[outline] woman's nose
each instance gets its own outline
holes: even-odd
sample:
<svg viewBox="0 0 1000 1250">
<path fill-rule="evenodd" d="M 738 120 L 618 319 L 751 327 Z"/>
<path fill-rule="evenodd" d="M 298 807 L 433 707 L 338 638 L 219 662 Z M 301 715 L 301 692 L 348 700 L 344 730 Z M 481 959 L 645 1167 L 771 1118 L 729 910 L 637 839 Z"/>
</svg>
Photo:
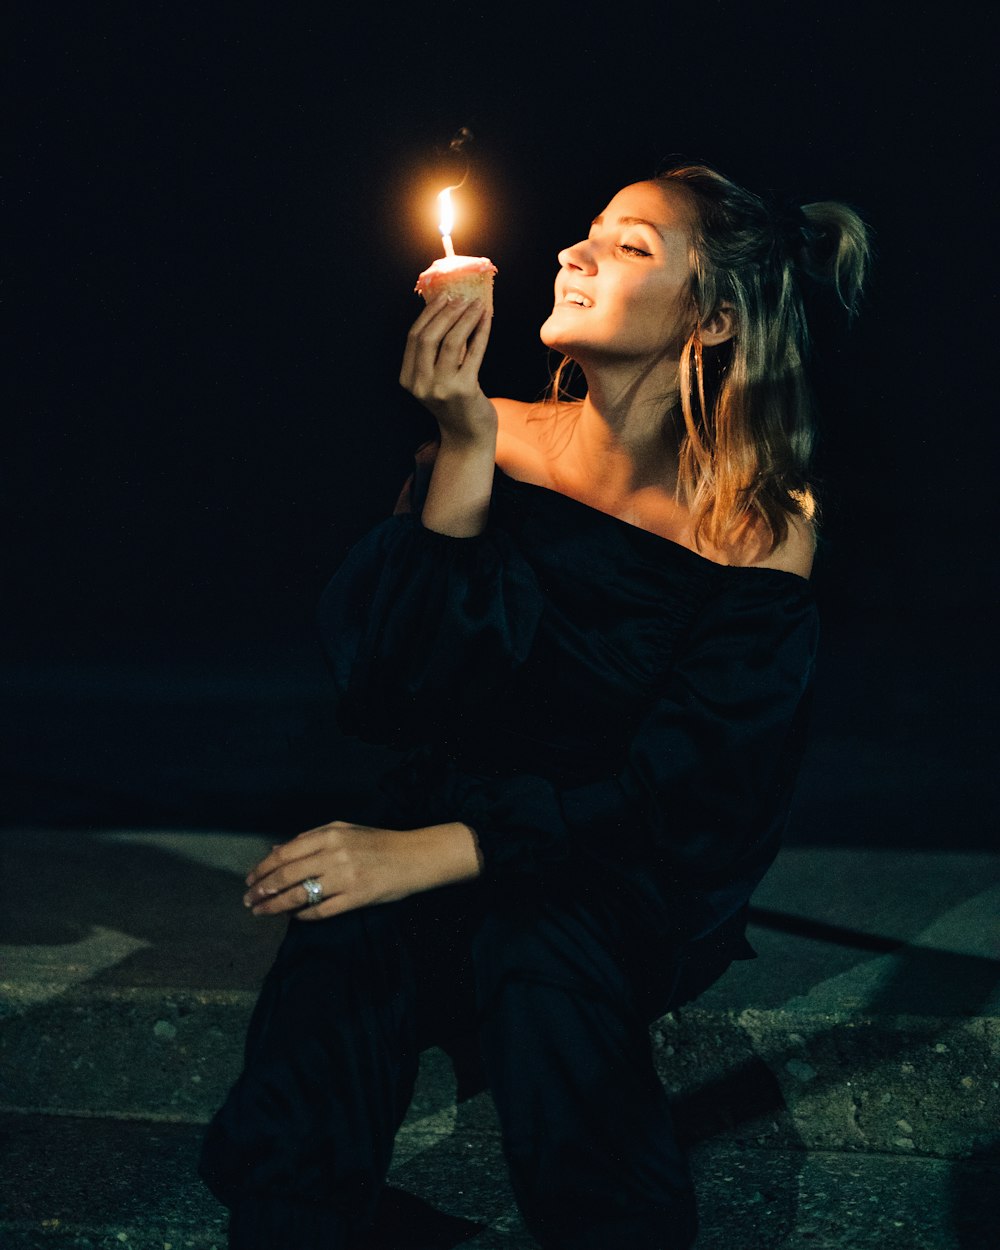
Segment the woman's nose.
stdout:
<svg viewBox="0 0 1000 1250">
<path fill-rule="evenodd" d="M 563 268 L 579 270 L 586 273 L 592 273 L 596 271 L 596 267 L 592 248 L 588 240 L 584 240 L 560 251 L 557 258 L 559 263 Z"/>
</svg>

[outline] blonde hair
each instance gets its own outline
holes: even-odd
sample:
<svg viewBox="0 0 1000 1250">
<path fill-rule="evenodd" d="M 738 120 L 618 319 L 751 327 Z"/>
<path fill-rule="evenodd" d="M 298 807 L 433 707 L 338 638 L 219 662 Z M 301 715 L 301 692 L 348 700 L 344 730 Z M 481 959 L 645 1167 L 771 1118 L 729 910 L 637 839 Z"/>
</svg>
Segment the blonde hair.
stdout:
<svg viewBox="0 0 1000 1250">
<path fill-rule="evenodd" d="M 722 547 L 751 534 L 766 535 L 770 551 L 787 537 L 790 517 L 813 519 L 817 506 L 808 474 L 814 437 L 814 405 L 806 374 L 811 341 L 801 294 L 805 280 L 830 286 L 850 318 L 854 315 L 870 262 L 869 229 L 855 210 L 843 203 L 826 201 L 786 208 L 767 203 L 706 165 L 681 165 L 651 179 L 665 191 L 678 190 L 691 209 L 691 296 L 696 322 L 681 351 L 679 370 L 680 408 L 678 498 L 691 512 L 695 539 Z M 703 347 L 700 330 L 725 308 L 734 324 L 733 338 L 718 347 Z M 551 396 L 559 399 L 565 360 L 555 374 Z"/>
</svg>

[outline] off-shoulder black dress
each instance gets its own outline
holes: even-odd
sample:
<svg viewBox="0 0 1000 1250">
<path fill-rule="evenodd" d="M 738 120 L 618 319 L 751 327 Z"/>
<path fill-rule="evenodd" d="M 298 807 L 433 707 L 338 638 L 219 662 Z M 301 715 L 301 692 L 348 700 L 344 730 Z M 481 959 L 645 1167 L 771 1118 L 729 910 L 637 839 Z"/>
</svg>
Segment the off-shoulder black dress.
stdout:
<svg viewBox="0 0 1000 1250">
<path fill-rule="evenodd" d="M 210 1130 L 201 1170 L 234 1214 L 234 1245 L 257 1245 L 246 1229 L 296 1225 L 299 1246 L 353 1245 L 370 1214 L 412 1083 L 414 1055 L 433 1033 L 408 1019 L 443 1013 L 450 989 L 458 1003 L 466 975 L 472 988 L 469 1024 L 478 1029 L 515 1192 L 530 1228 L 546 1247 L 688 1246 L 694 1226 L 688 1182 L 648 1053 L 647 1023 L 749 953 L 744 934 L 747 901 L 776 854 L 800 754 L 817 640 L 817 612 L 809 582 L 785 571 L 722 565 L 553 490 L 517 480 L 497 467 L 487 527 L 480 536 L 456 539 L 424 528 L 419 517 L 436 447 L 425 444 L 396 511 L 355 544 L 323 595 L 318 619 L 339 694 L 339 720 L 346 732 L 405 752 L 378 784 L 387 822 L 400 829 L 460 819 L 475 829 L 485 865 L 482 880 L 313 925 L 292 924 L 250 1029 L 246 1069 Z M 360 1102 L 335 1089 L 348 1056 L 354 1077 L 369 1087 Z M 290 1009 L 296 993 L 313 996 L 322 1022 Z M 332 1211 L 345 1222 L 341 1241 L 328 1240 Z M 345 966 L 361 963 L 368 974 L 349 988 Z"/>
</svg>

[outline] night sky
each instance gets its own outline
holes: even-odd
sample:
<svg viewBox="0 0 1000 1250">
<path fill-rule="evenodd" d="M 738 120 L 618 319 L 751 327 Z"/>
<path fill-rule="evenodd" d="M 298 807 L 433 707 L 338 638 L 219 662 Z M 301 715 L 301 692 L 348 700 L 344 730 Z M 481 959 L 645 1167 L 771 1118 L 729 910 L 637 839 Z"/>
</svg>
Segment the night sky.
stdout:
<svg viewBox="0 0 1000 1250">
<path fill-rule="evenodd" d="M 875 275 L 853 328 L 826 305 L 815 311 L 825 526 L 815 584 L 832 636 L 850 638 L 904 682 L 968 672 L 968 655 L 987 656 L 995 501 L 992 379 L 996 350 L 995 175 L 987 117 L 988 44 L 955 7 L 707 4 L 364 7 L 345 14 L 328 5 L 77 4 L 14 20 L 8 33 L 15 128 L 11 283 L 6 304 L 14 322 L 3 490 L 6 671 L 23 694 L 25 674 L 131 669 L 167 674 L 174 665 L 281 664 L 313 643 L 315 599 L 349 544 L 391 509 L 416 445 L 435 427 L 396 381 L 406 330 L 421 304 L 411 290 L 417 273 L 440 252 L 433 195 L 468 171 L 454 237 L 458 251 L 489 255 L 498 266 L 495 325 L 482 380 L 487 393 L 532 399 L 547 385 L 551 362 L 536 333 L 548 310 L 558 249 L 578 239 L 615 190 L 676 158 L 707 161 L 757 192 L 853 203 L 875 230 Z M 36 732 L 35 779 L 64 765 Z M 457 157 L 448 146 L 463 127 L 474 136 Z"/>
</svg>

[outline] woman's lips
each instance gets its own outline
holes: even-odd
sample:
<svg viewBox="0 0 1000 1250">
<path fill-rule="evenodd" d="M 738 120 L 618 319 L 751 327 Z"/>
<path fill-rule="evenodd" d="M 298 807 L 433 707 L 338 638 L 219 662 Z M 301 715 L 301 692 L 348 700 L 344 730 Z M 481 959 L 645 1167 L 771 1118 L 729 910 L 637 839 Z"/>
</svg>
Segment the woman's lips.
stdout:
<svg viewBox="0 0 1000 1250">
<path fill-rule="evenodd" d="M 582 292 L 574 288 L 570 288 L 564 293 L 559 303 L 563 304 L 588 309 L 593 306 L 593 301 Z"/>
</svg>

